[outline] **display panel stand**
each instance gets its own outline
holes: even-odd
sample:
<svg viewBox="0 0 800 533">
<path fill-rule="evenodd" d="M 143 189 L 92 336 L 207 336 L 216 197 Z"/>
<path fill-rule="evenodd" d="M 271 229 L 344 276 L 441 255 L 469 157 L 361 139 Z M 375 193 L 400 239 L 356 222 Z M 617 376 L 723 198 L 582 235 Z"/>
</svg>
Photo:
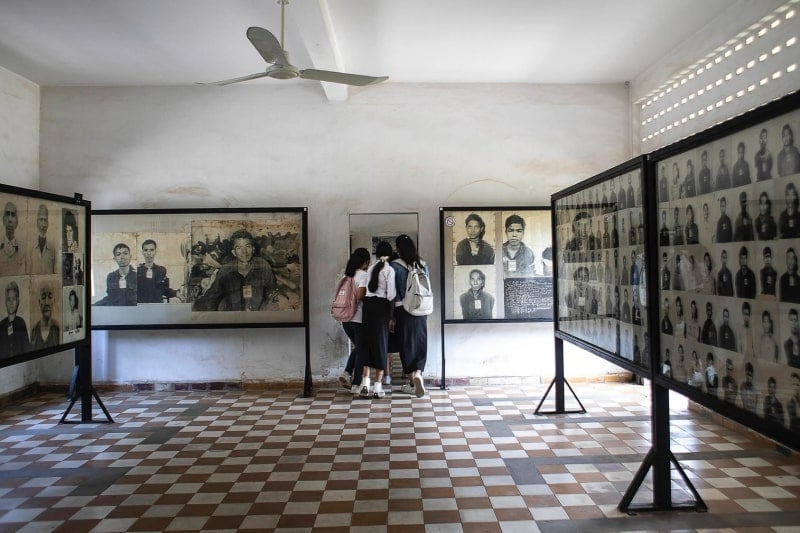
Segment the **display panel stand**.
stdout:
<svg viewBox="0 0 800 533">
<path fill-rule="evenodd" d="M 582 414 L 587 411 L 574 391 L 567 381 L 564 375 L 564 366 L 563 339 L 555 338 L 555 376 L 543 396 L 534 412 L 537 415 L 562 414 Z M 581 409 L 571 410 L 566 410 L 565 403 L 564 384 L 568 387 Z M 542 406 L 549 394 L 555 387 L 555 409 L 551 411 L 541 411 Z"/>
<path fill-rule="evenodd" d="M 307 325 L 304 329 L 305 341 L 305 362 L 304 385 L 302 397 L 307 398 L 313 396 L 313 385 L 311 367 L 310 340 L 310 333 L 309 328 Z M 307 310 L 307 301 L 305 304 Z M 307 281 L 305 286 L 308 286 Z"/>
<path fill-rule="evenodd" d="M 667 388 L 651 382 L 651 394 L 652 446 L 617 507 L 620 512 L 632 514 L 638 511 L 694 510 L 700 512 L 707 512 L 707 506 L 670 450 L 669 401 L 669 392 Z M 695 501 L 681 502 L 673 502 L 672 493 L 672 467 L 673 465 L 692 495 Z M 631 504 L 645 478 L 652 468 L 653 501 L 648 504 Z"/>
<path fill-rule="evenodd" d="M 448 390 L 446 383 L 446 361 L 445 338 L 446 340 L 445 331 L 445 315 L 444 304 L 441 307 L 441 344 L 442 348 L 441 363 L 441 378 L 439 386 L 439 390 Z M 442 288 L 444 285 L 444 273 L 442 273 Z"/>
<path fill-rule="evenodd" d="M 91 352 L 90 345 L 75 348 L 75 364 L 68 394 L 71 402 L 58 423 L 76 424 L 81 423 L 113 423 L 113 419 L 93 387 L 92 383 Z M 92 399 L 93 397 L 106 417 L 105 421 L 94 421 L 92 415 Z M 67 420 L 69 413 L 79 398 L 81 402 L 81 420 Z"/>
</svg>

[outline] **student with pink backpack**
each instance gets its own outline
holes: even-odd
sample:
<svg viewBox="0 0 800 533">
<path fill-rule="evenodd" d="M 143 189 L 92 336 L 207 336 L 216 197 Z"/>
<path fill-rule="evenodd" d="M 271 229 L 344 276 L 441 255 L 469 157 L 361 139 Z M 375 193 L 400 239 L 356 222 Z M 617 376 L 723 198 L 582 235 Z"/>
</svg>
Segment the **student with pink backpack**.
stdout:
<svg viewBox="0 0 800 533">
<path fill-rule="evenodd" d="M 358 248 L 351 255 L 347 263 L 344 275 L 337 285 L 335 292 L 331 310 L 332 317 L 342 323 L 342 327 L 353 346 L 348 358 L 344 372 L 339 378 L 340 383 L 346 388 L 351 388 L 355 391 L 360 390 L 362 371 L 359 353 L 362 348 L 363 342 L 362 320 L 363 314 L 363 302 L 368 281 L 367 271 L 370 261 L 370 254 L 366 248 Z"/>
</svg>

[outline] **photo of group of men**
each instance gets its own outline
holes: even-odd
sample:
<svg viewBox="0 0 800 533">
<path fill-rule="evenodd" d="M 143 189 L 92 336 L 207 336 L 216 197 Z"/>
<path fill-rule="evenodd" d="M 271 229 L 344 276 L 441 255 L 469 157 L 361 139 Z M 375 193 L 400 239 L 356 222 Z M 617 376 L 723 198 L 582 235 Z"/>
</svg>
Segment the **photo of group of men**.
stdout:
<svg viewBox="0 0 800 533">
<path fill-rule="evenodd" d="M 3 234 L 0 240 L 0 284 L 3 288 L 5 307 L 4 317 L 0 322 L 0 361 L 32 352 L 85 338 L 84 311 L 85 278 L 84 271 L 84 248 L 80 238 L 79 223 L 85 216 L 83 208 L 58 202 L 12 194 L 1 194 Z"/>
<path fill-rule="evenodd" d="M 647 320 L 648 311 L 645 254 L 645 227 L 643 217 L 640 168 L 609 178 L 555 201 L 556 236 L 558 253 L 557 276 L 559 330 L 571 335 L 645 368 L 649 367 Z"/>
<path fill-rule="evenodd" d="M 550 319 L 552 315 L 552 259 L 550 243 L 550 218 L 548 210 L 481 210 L 477 209 L 446 213 L 444 223 L 450 237 L 452 261 L 452 304 L 446 312 L 449 318 L 469 320 L 536 318 Z"/>
<path fill-rule="evenodd" d="M 800 113 L 794 112 L 656 163 L 660 227 L 658 233 L 661 355 L 661 373 L 794 431 L 800 430 L 800 275 L 797 268 L 800 249 L 800 153 L 795 145 L 795 133 L 800 127 Z"/>
<path fill-rule="evenodd" d="M 302 308 L 302 240 L 298 215 L 292 215 L 291 219 L 280 218 L 272 221 L 245 219 L 232 220 L 198 219 L 186 220 L 181 231 L 161 232 L 146 231 L 98 232 L 93 235 L 93 300 L 101 321 L 105 320 L 103 313 L 113 313 L 113 308 L 149 309 L 157 314 L 162 306 L 178 306 L 192 313 L 224 312 L 295 311 Z"/>
</svg>

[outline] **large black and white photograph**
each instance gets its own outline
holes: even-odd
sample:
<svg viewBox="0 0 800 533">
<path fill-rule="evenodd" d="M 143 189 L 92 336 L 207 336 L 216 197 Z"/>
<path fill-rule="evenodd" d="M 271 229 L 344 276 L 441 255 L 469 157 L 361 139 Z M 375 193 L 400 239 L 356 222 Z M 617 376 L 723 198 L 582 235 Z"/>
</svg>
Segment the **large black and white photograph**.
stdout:
<svg viewBox="0 0 800 533">
<path fill-rule="evenodd" d="M 68 285 L 82 300 L 86 293 L 82 275 L 76 276 L 76 259 L 83 258 L 78 247 L 76 253 L 66 251 L 63 246 L 64 213 L 69 212 L 74 225 L 73 242 L 81 242 L 87 214 L 86 207 L 69 199 L 38 192 L 2 186 L 0 190 L 0 205 L 2 209 L 3 234 L 0 240 L 0 284 L 3 294 L 0 346 L 0 367 L 26 360 L 28 353 L 36 352 L 45 354 L 54 352 L 61 346 L 85 340 L 85 330 L 77 330 L 70 336 L 62 335 L 62 292 Z"/>
<path fill-rule="evenodd" d="M 446 297 L 445 320 L 497 320 L 544 321 L 552 319 L 552 271 L 551 222 L 549 209 L 532 207 L 510 208 L 475 207 L 471 208 L 441 208 L 442 247 Z"/>
<path fill-rule="evenodd" d="M 303 321 L 303 210 L 265 210 L 223 211 L 97 211 L 93 213 L 92 261 L 92 285 L 93 327 L 103 329 L 119 327 L 193 327 L 204 324 L 223 325 L 247 325 L 295 323 Z"/>
<path fill-rule="evenodd" d="M 596 347 L 612 360 L 626 360 L 644 372 L 649 369 L 647 275 L 646 261 L 647 247 L 642 191 L 642 165 L 639 161 L 618 170 L 594 177 L 554 200 L 557 301 L 557 331 Z M 669 236 L 676 230 L 670 225 Z M 665 186 L 669 195 L 669 181 Z"/>
<path fill-rule="evenodd" d="M 800 278 L 798 262 L 800 158 L 793 136 L 800 126 L 800 112 L 795 110 L 729 134 L 690 146 L 686 150 L 655 162 L 656 168 L 670 168 L 682 161 L 694 161 L 698 169 L 696 191 L 686 186 L 674 187 L 671 179 L 666 196 L 659 195 L 659 274 L 660 372 L 668 378 L 710 396 L 764 419 L 768 424 L 800 432 L 800 319 Z"/>
</svg>

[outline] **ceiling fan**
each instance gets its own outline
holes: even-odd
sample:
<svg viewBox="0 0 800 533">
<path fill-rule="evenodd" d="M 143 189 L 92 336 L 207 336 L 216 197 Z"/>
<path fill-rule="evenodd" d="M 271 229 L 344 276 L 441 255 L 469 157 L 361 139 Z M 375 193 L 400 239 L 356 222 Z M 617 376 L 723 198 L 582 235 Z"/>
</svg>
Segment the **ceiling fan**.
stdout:
<svg viewBox="0 0 800 533">
<path fill-rule="evenodd" d="M 377 77 L 314 69 L 299 69 L 290 63 L 288 53 L 284 48 L 285 7 L 289 0 L 277 0 L 281 7 L 281 38 L 280 43 L 270 31 L 256 26 L 248 28 L 246 35 L 248 39 L 267 63 L 271 65 L 265 71 L 240 77 L 215 82 L 211 84 L 223 86 L 234 83 L 265 77 L 277 79 L 288 79 L 299 78 L 357 86 L 366 86 L 382 82 L 388 79 L 388 76 Z"/>
</svg>

